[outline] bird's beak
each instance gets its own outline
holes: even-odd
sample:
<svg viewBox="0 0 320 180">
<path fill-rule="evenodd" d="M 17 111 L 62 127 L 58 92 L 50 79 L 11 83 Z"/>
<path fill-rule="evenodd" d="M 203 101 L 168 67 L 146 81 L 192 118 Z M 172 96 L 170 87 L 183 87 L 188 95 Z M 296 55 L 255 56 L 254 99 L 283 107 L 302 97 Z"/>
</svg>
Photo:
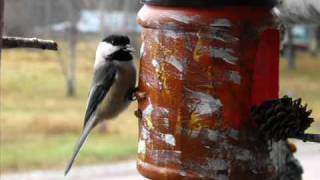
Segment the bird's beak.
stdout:
<svg viewBox="0 0 320 180">
<path fill-rule="evenodd" d="M 133 46 L 127 45 L 124 47 L 124 51 L 133 52 L 137 51 L 134 49 L 136 48 L 131 47 Z"/>
</svg>

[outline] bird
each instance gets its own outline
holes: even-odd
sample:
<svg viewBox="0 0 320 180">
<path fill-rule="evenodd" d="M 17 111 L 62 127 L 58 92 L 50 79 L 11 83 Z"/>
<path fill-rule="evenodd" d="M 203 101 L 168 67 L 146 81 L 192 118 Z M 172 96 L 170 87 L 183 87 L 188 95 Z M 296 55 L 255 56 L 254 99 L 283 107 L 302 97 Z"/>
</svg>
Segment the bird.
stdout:
<svg viewBox="0 0 320 180">
<path fill-rule="evenodd" d="M 93 78 L 89 94 L 84 120 L 84 124 L 82 133 L 76 146 L 71 159 L 67 165 L 65 171 L 65 176 L 68 174 L 80 150 L 92 129 L 98 124 L 106 120 L 109 120 L 115 117 L 125 110 L 133 99 L 133 93 L 138 88 L 135 88 L 136 80 L 136 69 L 133 60 L 132 52 L 135 50 L 130 45 L 130 41 L 129 36 L 113 34 L 103 39 L 98 45 L 96 52 L 95 61 L 93 69 Z"/>
</svg>

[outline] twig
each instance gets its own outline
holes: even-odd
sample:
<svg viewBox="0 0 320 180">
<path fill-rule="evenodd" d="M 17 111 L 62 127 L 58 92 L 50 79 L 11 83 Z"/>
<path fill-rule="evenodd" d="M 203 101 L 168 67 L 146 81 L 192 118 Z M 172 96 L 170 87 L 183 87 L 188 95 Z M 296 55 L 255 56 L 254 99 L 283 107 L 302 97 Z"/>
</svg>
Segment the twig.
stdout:
<svg viewBox="0 0 320 180">
<path fill-rule="evenodd" d="M 2 39 L 3 43 L 3 47 L 1 48 L 34 48 L 46 50 L 53 50 L 57 51 L 58 50 L 58 46 L 56 42 L 51 40 L 46 40 L 34 38 L 30 38 L 14 37 L 3 37 Z"/>
<path fill-rule="evenodd" d="M 292 137 L 294 138 L 302 140 L 305 142 L 313 142 L 320 143 L 320 135 L 318 134 L 302 134 L 300 135 L 295 136 L 297 137 Z"/>
</svg>

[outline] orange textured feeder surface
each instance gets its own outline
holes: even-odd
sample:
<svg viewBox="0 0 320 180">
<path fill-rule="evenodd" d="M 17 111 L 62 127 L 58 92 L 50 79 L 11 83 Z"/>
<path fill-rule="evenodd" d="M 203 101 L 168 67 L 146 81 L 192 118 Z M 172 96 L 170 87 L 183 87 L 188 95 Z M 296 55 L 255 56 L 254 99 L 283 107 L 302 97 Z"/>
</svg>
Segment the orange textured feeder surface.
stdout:
<svg viewBox="0 0 320 180">
<path fill-rule="evenodd" d="M 265 100 L 278 97 L 278 70 L 279 36 L 277 30 L 272 29 L 272 19 L 268 8 L 254 7 L 221 8 L 217 9 L 169 8 L 145 5 L 138 14 L 138 21 L 142 27 L 142 41 L 139 86 L 139 90 L 146 93 L 146 98 L 139 101 L 139 106 L 142 116 L 139 122 L 138 169 L 141 174 L 152 179 L 201 179 L 234 180 L 243 179 L 247 180 L 268 179 L 273 176 L 274 170 L 267 150 L 260 145 L 254 134 L 254 126 L 249 119 L 249 113 L 252 105 L 260 103 Z"/>
</svg>

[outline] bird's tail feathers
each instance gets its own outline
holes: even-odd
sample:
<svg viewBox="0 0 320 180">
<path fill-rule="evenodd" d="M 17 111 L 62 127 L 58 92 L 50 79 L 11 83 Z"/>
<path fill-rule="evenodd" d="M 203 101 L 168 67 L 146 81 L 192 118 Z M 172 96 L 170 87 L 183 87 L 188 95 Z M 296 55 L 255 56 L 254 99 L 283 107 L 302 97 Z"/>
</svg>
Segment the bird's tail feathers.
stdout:
<svg viewBox="0 0 320 180">
<path fill-rule="evenodd" d="M 86 124 L 81 135 L 77 144 L 73 153 L 72 157 L 67 166 L 65 170 L 65 171 L 64 175 L 66 176 L 70 170 L 79 152 L 81 148 L 85 142 L 88 136 L 95 124 L 95 118 L 94 115 L 92 119 L 91 117 L 90 120 Z"/>
</svg>

